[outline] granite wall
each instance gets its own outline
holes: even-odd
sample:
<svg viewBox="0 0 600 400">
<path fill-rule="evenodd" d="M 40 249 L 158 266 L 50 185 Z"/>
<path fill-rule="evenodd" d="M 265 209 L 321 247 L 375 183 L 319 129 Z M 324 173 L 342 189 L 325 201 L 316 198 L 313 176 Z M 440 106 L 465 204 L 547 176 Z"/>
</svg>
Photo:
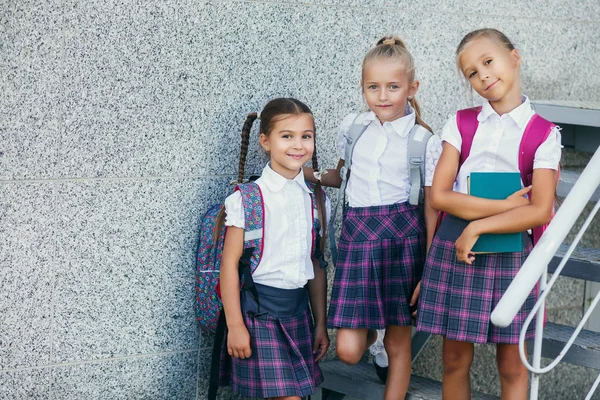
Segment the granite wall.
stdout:
<svg viewBox="0 0 600 400">
<path fill-rule="evenodd" d="M 490 25 L 505 31 L 523 53 L 523 87 L 532 98 L 600 102 L 600 41 L 600 6 L 597 1 L 538 0 L 408 1 L 379 0 L 209 1 L 187 0 L 145 1 L 1 0 L 0 13 L 0 399 L 204 399 L 210 339 L 199 334 L 194 315 L 194 254 L 200 215 L 208 205 L 225 197 L 236 169 L 240 127 L 247 112 L 256 111 L 273 96 L 295 96 L 307 102 L 314 110 L 318 127 L 318 146 L 322 164 L 334 166 L 336 128 L 344 114 L 363 106 L 358 86 L 361 57 L 381 35 L 392 32 L 403 37 L 415 56 L 425 119 L 438 131 L 449 113 L 471 101 L 455 70 L 453 52 L 459 40 L 469 30 Z M 252 150 L 248 170 L 259 172 L 265 158 Z M 440 365 L 435 351 L 431 350 L 423 365 Z M 576 292 L 570 303 L 576 304 L 581 288 L 566 284 L 565 292 Z M 490 375 L 477 368 L 474 375 Z"/>
</svg>

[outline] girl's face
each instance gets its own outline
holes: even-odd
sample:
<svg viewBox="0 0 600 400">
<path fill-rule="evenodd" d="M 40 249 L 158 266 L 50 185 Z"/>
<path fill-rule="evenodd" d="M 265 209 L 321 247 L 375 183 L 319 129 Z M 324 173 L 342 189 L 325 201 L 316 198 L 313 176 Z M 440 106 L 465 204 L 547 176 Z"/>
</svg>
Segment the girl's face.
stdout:
<svg viewBox="0 0 600 400">
<path fill-rule="evenodd" d="M 418 89 L 419 81 L 410 82 L 406 72 L 404 64 L 394 59 L 375 59 L 366 64 L 363 71 L 363 78 L 361 84 L 365 99 L 371 111 L 375 113 L 381 122 L 391 121 L 403 117 L 407 101 L 408 96 L 414 96 Z"/>
<path fill-rule="evenodd" d="M 262 146 L 266 151 L 270 153 L 271 167 L 277 173 L 288 179 L 293 179 L 300 171 L 302 166 L 312 157 L 314 150 L 314 137 L 315 133 L 314 120 L 312 115 L 307 113 L 296 115 L 289 114 L 279 116 L 280 119 L 274 123 L 269 134 L 261 133 L 259 139 Z"/>
<path fill-rule="evenodd" d="M 496 40 L 482 35 L 467 44 L 459 58 L 459 62 L 462 72 L 476 92 L 491 103 L 499 102 L 508 97 L 520 99 L 519 69 L 521 58 L 517 50 L 509 50 Z"/>
</svg>

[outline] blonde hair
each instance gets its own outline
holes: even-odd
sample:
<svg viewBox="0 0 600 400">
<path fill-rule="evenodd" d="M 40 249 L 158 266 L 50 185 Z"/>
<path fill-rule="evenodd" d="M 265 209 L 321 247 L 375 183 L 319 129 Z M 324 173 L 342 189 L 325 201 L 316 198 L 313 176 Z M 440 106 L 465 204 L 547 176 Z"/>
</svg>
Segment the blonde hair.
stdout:
<svg viewBox="0 0 600 400">
<path fill-rule="evenodd" d="M 365 66 L 373 60 L 389 59 L 396 60 L 404 65 L 407 76 L 410 83 L 414 82 L 415 78 L 415 67 L 414 60 L 406 45 L 403 40 L 396 36 L 383 36 L 372 49 L 368 51 L 363 60 L 362 65 L 362 75 L 364 76 Z M 432 131 L 429 125 L 422 120 L 420 106 L 414 95 L 408 100 L 415 112 L 416 118 L 416 122 L 430 131 Z"/>
<path fill-rule="evenodd" d="M 474 30 L 465 35 L 459 44 L 456 51 L 456 64 L 457 68 L 462 76 L 462 71 L 460 63 L 460 58 L 467 44 L 481 37 L 486 37 L 496 41 L 504 47 L 509 51 L 515 50 L 515 47 L 508 37 L 505 34 L 498 30 L 493 28 L 484 28 L 482 29 Z"/>
</svg>

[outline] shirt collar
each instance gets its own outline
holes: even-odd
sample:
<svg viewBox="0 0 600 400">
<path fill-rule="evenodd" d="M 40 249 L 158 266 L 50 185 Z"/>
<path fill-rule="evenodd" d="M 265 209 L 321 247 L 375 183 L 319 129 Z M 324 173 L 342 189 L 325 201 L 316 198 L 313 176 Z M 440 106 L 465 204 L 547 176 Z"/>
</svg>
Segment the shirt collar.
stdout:
<svg viewBox="0 0 600 400">
<path fill-rule="evenodd" d="M 521 95 L 522 103 L 514 109 L 508 113 L 511 119 L 516 123 L 519 128 L 524 129 L 526 126 L 531 116 L 532 108 L 529 100 L 527 96 Z M 489 118 L 492 115 L 498 115 L 496 112 L 486 99 L 482 105 L 481 111 L 478 115 L 478 121 L 482 122 Z"/>
<path fill-rule="evenodd" d="M 381 126 L 390 126 L 396 134 L 397 133 L 401 137 L 405 137 L 409 134 L 410 130 L 415 123 L 416 115 L 414 109 L 407 102 L 404 113 L 404 116 L 390 122 L 386 122 Z M 374 121 L 379 122 L 376 114 L 371 110 L 367 115 L 363 121 L 363 124 L 367 125 Z"/>
<path fill-rule="evenodd" d="M 268 163 L 264 168 L 261 176 L 262 180 L 270 191 L 275 192 L 282 190 L 286 183 L 291 182 L 296 182 L 302 189 L 308 193 L 311 193 L 305 182 L 303 173 L 302 169 L 292 180 L 287 179 L 271 169 L 270 163 Z"/>
</svg>

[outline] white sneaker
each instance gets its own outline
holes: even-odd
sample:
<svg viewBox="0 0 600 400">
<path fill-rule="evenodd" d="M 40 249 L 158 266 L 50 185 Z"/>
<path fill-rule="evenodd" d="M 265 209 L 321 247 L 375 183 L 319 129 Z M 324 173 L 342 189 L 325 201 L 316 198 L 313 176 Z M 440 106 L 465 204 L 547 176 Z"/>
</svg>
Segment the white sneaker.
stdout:
<svg viewBox="0 0 600 400">
<path fill-rule="evenodd" d="M 370 346 L 369 345 L 369 350 L 372 355 L 375 356 L 380 353 L 385 352 L 385 349 L 383 341 L 385 334 L 385 329 L 378 329 L 377 331 L 376 329 L 377 337 L 374 343 Z"/>
</svg>

